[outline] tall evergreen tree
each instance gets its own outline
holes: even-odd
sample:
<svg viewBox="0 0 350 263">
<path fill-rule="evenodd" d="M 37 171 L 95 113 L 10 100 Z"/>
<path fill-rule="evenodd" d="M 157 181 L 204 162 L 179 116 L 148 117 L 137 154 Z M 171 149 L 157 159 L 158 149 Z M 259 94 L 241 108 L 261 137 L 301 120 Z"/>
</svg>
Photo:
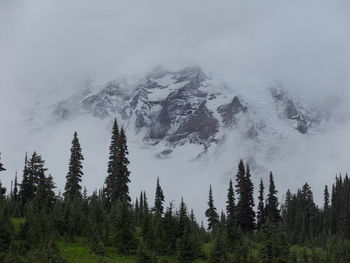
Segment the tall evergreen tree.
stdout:
<svg viewBox="0 0 350 263">
<path fill-rule="evenodd" d="M 249 231 L 253 231 L 255 227 L 255 215 L 256 217 L 253 207 L 255 206 L 254 197 L 254 186 L 251 179 L 250 169 L 248 163 L 246 166 L 246 177 L 245 182 L 246 180 L 246 185 L 248 200 L 248 205 L 249 203 L 247 214 L 247 220 L 249 227 Z"/>
<path fill-rule="evenodd" d="M 117 200 L 128 202 L 132 201 L 129 195 L 129 190 L 128 183 L 130 182 L 129 175 L 130 177 L 130 172 L 128 169 L 129 161 L 127 157 L 128 153 L 127 140 L 123 127 L 122 127 L 120 131 L 118 143 L 118 147 L 119 151 L 118 156 L 118 174 L 116 180 L 116 189 L 117 197 L 116 195 Z"/>
<path fill-rule="evenodd" d="M 156 188 L 155 201 L 153 211 L 155 212 L 156 216 L 161 217 L 163 215 L 164 211 L 164 205 L 163 207 L 164 200 L 164 196 L 163 191 L 161 187 L 159 182 L 159 178 L 157 178 L 157 184 Z"/>
<path fill-rule="evenodd" d="M 19 192 L 22 203 L 23 204 L 27 203 L 29 201 L 33 200 L 36 195 L 38 191 L 39 184 L 42 179 L 45 178 L 45 171 L 47 170 L 44 166 L 44 160 L 42 160 L 41 156 L 34 152 L 30 160 L 27 159 L 27 155 L 26 153 L 25 162 L 25 167 L 24 167 L 22 183 L 20 187 L 20 192 Z"/>
<path fill-rule="evenodd" d="M 324 191 L 324 202 L 323 213 L 324 211 L 323 220 L 323 232 L 328 233 L 329 233 L 330 229 L 330 207 L 329 203 L 330 199 L 328 188 L 328 187 L 326 184 Z"/>
<path fill-rule="evenodd" d="M 34 196 L 33 187 L 32 183 L 30 179 L 28 167 L 28 157 L 26 152 L 25 157 L 25 162 L 24 166 L 23 173 L 22 181 L 20 185 L 20 189 L 19 193 L 20 199 L 22 204 L 24 204 L 28 201 Z"/>
<path fill-rule="evenodd" d="M 219 217 L 217 211 L 216 213 L 216 208 L 214 205 L 212 190 L 211 184 L 210 186 L 209 193 L 208 208 L 205 213 L 205 214 L 208 219 L 208 230 L 212 230 L 215 229 L 219 222 Z"/>
<path fill-rule="evenodd" d="M 230 180 L 229 185 L 228 191 L 226 204 L 226 208 L 227 220 L 231 220 L 234 221 L 235 219 L 235 213 L 236 215 L 235 206 L 235 198 L 233 186 L 232 180 Z"/>
<path fill-rule="evenodd" d="M 279 205 L 277 196 L 277 191 L 275 187 L 274 180 L 272 172 L 270 172 L 270 174 L 269 181 L 270 179 L 269 187 L 269 191 L 266 206 L 266 215 L 269 222 L 275 223 L 279 221 L 280 219 L 280 211 L 278 207 Z"/>
<path fill-rule="evenodd" d="M 238 236 L 237 228 L 236 215 L 235 195 L 234 192 L 232 180 L 230 180 L 229 185 L 226 204 L 226 212 L 227 216 L 226 223 L 228 244 L 231 249 L 233 249 L 237 240 Z"/>
<path fill-rule="evenodd" d="M 119 155 L 119 150 L 118 146 L 119 138 L 119 130 L 116 118 L 113 125 L 111 141 L 109 149 L 110 153 L 109 154 L 109 159 L 107 173 L 108 174 L 105 180 L 105 186 L 104 190 L 106 198 L 107 206 L 109 209 L 111 206 L 111 204 L 117 200 L 119 195 L 117 185 L 117 180 L 119 173 L 118 161 Z"/>
<path fill-rule="evenodd" d="M 78 137 L 77 132 L 75 132 L 72 142 L 71 153 L 69 164 L 69 169 L 66 178 L 65 192 L 64 193 L 65 200 L 82 200 L 81 188 L 82 190 L 81 183 L 83 172 L 82 170 L 83 168 L 82 162 L 84 159 L 82 151 Z"/>
<path fill-rule="evenodd" d="M 54 190 L 56 187 L 53 181 L 53 177 L 50 175 L 46 178 L 45 174 L 41 174 L 39 178 L 38 188 L 37 193 L 36 200 L 39 208 L 46 208 L 50 209 L 52 208 L 54 204 L 56 199 L 55 195 Z"/>
<path fill-rule="evenodd" d="M 236 186 L 236 190 L 238 198 L 237 209 L 237 219 L 238 225 L 242 230 L 244 232 L 249 232 L 254 230 L 255 224 L 255 213 L 253 209 L 254 204 L 253 191 L 254 190 L 248 165 L 247 164 L 247 169 L 245 169 L 243 161 L 241 160 L 238 167 L 238 172 L 236 178 L 237 185 Z"/>
<path fill-rule="evenodd" d="M 184 201 L 183 202 L 183 198 L 181 198 L 180 207 L 179 206 L 178 217 L 178 231 L 179 229 L 177 236 L 181 236 L 185 229 L 185 228 L 188 224 L 189 219 L 188 218 L 187 211 L 187 207 Z"/>
<path fill-rule="evenodd" d="M 259 188 L 259 192 L 258 201 L 259 199 L 257 214 L 257 229 L 260 230 L 262 226 L 265 222 L 265 209 L 264 198 L 265 200 L 264 193 L 264 186 L 262 178 L 261 177 Z"/>
<path fill-rule="evenodd" d="M 17 171 L 16 173 L 14 183 L 13 197 L 14 201 L 17 201 L 18 199 L 18 195 L 19 191 L 18 188 L 18 184 Z"/>
</svg>

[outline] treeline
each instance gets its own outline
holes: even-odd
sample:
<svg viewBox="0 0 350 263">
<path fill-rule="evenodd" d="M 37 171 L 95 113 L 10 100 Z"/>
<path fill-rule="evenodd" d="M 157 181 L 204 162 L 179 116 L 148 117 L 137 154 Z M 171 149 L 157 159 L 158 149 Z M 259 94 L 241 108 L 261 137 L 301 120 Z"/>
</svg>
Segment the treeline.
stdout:
<svg viewBox="0 0 350 263">
<path fill-rule="evenodd" d="M 113 127 L 109 153 L 108 167 L 104 185 L 89 196 L 86 190 L 82 188 L 83 166 L 84 157 L 77 133 L 73 137 L 64 193 L 55 194 L 55 186 L 52 176 L 48 174 L 42 156 L 35 152 L 30 156 L 26 155 L 21 182 L 16 176 L 9 192 L 0 184 L 0 262 L 38 262 L 49 263 L 67 262 L 57 246 L 57 241 L 72 242 L 78 238 L 84 238 L 92 253 L 108 257 L 111 251 L 126 255 L 134 255 L 136 261 L 141 263 L 154 262 L 192 262 L 198 259 L 212 263 L 228 262 L 295 263 L 350 262 L 350 182 L 348 176 L 337 178 L 330 191 L 326 185 L 324 193 L 324 204 L 321 208 L 315 204 L 310 186 L 306 184 L 294 194 L 288 190 L 283 201 L 279 202 L 272 172 L 265 192 L 264 180 L 260 180 L 258 202 L 254 200 L 254 186 L 252 182 L 249 166 L 240 160 L 236 176 L 229 181 L 225 211 L 216 211 L 213 189 L 210 185 L 205 215 L 208 221 L 206 227 L 197 221 L 193 210 L 189 210 L 182 198 L 178 207 L 174 207 L 173 203 L 166 205 L 163 191 L 158 178 L 155 187 L 155 195 L 151 203 L 144 190 L 134 201 L 129 194 L 130 177 L 127 140 L 124 128 L 119 128 L 116 120 Z M 6 169 L 0 161 L 0 172 Z"/>
</svg>

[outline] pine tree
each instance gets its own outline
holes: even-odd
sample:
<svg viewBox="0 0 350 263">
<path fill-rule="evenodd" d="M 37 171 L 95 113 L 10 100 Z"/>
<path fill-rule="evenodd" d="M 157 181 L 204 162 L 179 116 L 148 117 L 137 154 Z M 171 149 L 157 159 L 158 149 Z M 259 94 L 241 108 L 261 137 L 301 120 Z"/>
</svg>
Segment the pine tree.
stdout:
<svg viewBox="0 0 350 263">
<path fill-rule="evenodd" d="M 112 220 L 113 224 L 112 229 L 113 229 L 112 238 L 113 244 L 120 253 L 126 254 L 130 254 L 131 251 L 136 248 L 136 243 L 134 235 L 135 230 L 134 225 L 132 219 L 132 214 L 130 206 L 127 202 L 117 201 L 117 206 L 113 208 L 112 215 Z"/>
<path fill-rule="evenodd" d="M 208 219 L 208 230 L 215 230 L 215 229 L 219 222 L 219 217 L 216 211 L 216 207 L 214 205 L 213 197 L 212 192 L 212 188 L 210 184 L 209 194 L 208 207 L 208 208 L 205 213 L 205 214 Z"/>
<path fill-rule="evenodd" d="M 258 199 L 259 201 L 258 205 L 257 218 L 257 229 L 260 230 L 262 226 L 265 222 L 265 209 L 264 198 L 265 200 L 264 193 L 264 186 L 262 178 L 261 177 L 259 188 L 259 195 Z"/>
<path fill-rule="evenodd" d="M 229 246 L 232 250 L 234 247 L 237 240 L 237 232 L 236 211 L 235 198 L 232 180 L 230 180 L 229 185 L 226 204 L 226 211 L 227 217 L 226 221 L 227 235 Z"/>
<path fill-rule="evenodd" d="M 83 154 L 82 156 L 82 151 L 78 137 L 77 132 L 75 132 L 74 137 L 72 141 L 71 154 L 69 164 L 69 169 L 66 178 L 65 192 L 64 194 L 65 200 L 69 200 L 71 201 L 76 200 L 80 200 L 82 199 L 81 188 L 82 190 L 81 183 L 80 185 L 82 179 L 83 173 L 82 168 L 83 170 L 82 162 L 84 159 Z"/>
<path fill-rule="evenodd" d="M 266 215 L 269 222 L 275 223 L 279 221 L 280 219 L 280 211 L 278 208 L 279 205 L 277 196 L 277 191 L 275 188 L 274 180 L 272 172 L 270 172 L 270 178 L 269 191 L 266 206 Z"/>
<path fill-rule="evenodd" d="M 2 257 L 7 253 L 14 236 L 14 230 L 9 218 L 6 213 L 3 201 L 1 201 L 0 206 L 0 261 L 4 260 L 3 259 Z"/>
<path fill-rule="evenodd" d="M 38 185 L 38 190 L 36 198 L 37 202 L 39 205 L 39 207 L 42 207 L 51 209 L 53 206 L 56 200 L 56 198 L 54 190 L 56 187 L 53 180 L 53 178 L 50 174 L 47 178 L 43 173 L 40 177 Z"/>
<path fill-rule="evenodd" d="M 29 176 L 28 163 L 28 159 L 27 154 L 26 152 L 25 158 L 25 162 L 23 172 L 22 182 L 20 185 L 20 189 L 19 194 L 21 202 L 23 205 L 32 199 L 34 195 L 33 186 Z"/>
<path fill-rule="evenodd" d="M 34 198 L 38 192 L 39 182 L 40 184 L 41 179 L 45 178 L 45 171 L 47 170 L 44 166 L 44 162 L 41 157 L 41 156 L 34 152 L 30 160 L 27 159 L 27 155 L 26 153 L 25 162 L 25 166 L 23 171 L 23 175 L 22 184 L 20 185 L 20 189 L 19 193 L 21 200 L 22 204 L 25 204 L 30 201 L 34 199 Z"/>
<path fill-rule="evenodd" d="M 152 220 L 152 216 L 150 212 L 148 207 L 148 203 L 146 193 L 144 190 L 143 195 L 143 211 L 141 219 L 142 223 L 141 225 L 142 229 L 141 233 L 146 246 L 151 249 L 154 247 L 154 234 Z"/>
<path fill-rule="evenodd" d="M 286 244 L 286 239 L 285 232 L 276 225 L 275 224 L 267 223 L 262 227 L 262 231 L 263 235 L 262 245 L 260 249 L 259 262 L 264 263 L 270 263 L 274 262 L 283 263 L 288 263 L 289 248 L 287 242 Z"/>
<path fill-rule="evenodd" d="M 248 201 L 247 222 L 249 223 L 247 224 L 249 227 L 249 231 L 253 231 L 255 227 L 255 213 L 253 207 L 255 206 L 254 197 L 254 186 L 251 180 L 251 177 L 249 165 L 247 163 L 246 168 L 246 185 Z"/>
<path fill-rule="evenodd" d="M 0 180 L 0 197 L 1 199 L 5 198 L 6 188 L 2 187 L 2 184 Z M 6 170 L 1 162 L 0 163 L 0 172 L 3 171 L 5 171 Z M 1 152 L 0 154 L 0 161 L 1 159 Z"/>
<path fill-rule="evenodd" d="M 197 259 L 200 253 L 200 244 L 195 236 L 191 232 L 189 225 L 187 223 L 181 236 L 177 241 L 176 245 L 177 251 L 177 255 L 180 262 L 191 262 L 196 259 Z"/>
<path fill-rule="evenodd" d="M 221 231 L 218 233 L 215 239 L 211 253 L 209 258 L 209 262 L 212 263 L 224 263 L 229 262 L 228 255 L 227 241 L 226 240 L 225 233 Z"/>
<path fill-rule="evenodd" d="M 155 201 L 153 210 L 155 213 L 157 217 L 161 217 L 163 215 L 164 211 L 163 212 L 164 208 L 163 204 L 164 202 L 164 196 L 163 191 L 159 183 L 159 178 L 157 178 L 157 184 L 156 188 Z"/>
<path fill-rule="evenodd" d="M 112 203 L 116 201 L 117 201 L 119 193 L 118 192 L 117 184 L 117 180 L 119 173 L 118 161 L 119 155 L 119 150 L 118 146 L 119 138 L 119 130 L 116 118 L 113 125 L 111 141 L 109 149 L 110 153 L 109 154 L 109 159 L 107 172 L 108 174 L 105 180 L 105 186 L 104 190 L 106 198 L 107 206 L 110 209 Z"/>
<path fill-rule="evenodd" d="M 230 220 L 235 221 L 235 198 L 233 186 L 232 180 L 230 180 L 229 185 L 226 204 L 226 210 L 227 218 L 228 222 Z"/>
<path fill-rule="evenodd" d="M 117 197 L 116 195 L 117 200 L 123 201 L 126 202 L 130 202 L 131 200 L 130 196 L 129 195 L 129 190 L 128 183 L 130 182 L 129 175 L 130 177 L 130 172 L 128 169 L 129 161 L 127 157 L 128 153 L 127 140 L 126 135 L 123 128 L 121 128 L 119 136 L 118 145 L 119 152 L 118 155 L 118 174 L 116 180 L 116 189 Z"/>
<path fill-rule="evenodd" d="M 18 184 L 17 171 L 16 173 L 14 183 L 13 197 L 14 201 L 17 201 L 18 199 L 19 190 L 18 189 Z"/>
<path fill-rule="evenodd" d="M 0 162 L 0 172 L 3 171 L 7 170 L 5 169 L 3 164 Z M 1 152 L 0 154 L 0 161 L 1 159 Z"/>
<path fill-rule="evenodd" d="M 237 221 L 238 225 L 242 230 L 244 232 L 249 232 L 254 230 L 255 224 L 255 213 L 253 209 L 254 203 L 253 192 L 254 188 L 250 178 L 251 177 L 248 164 L 246 169 L 245 169 L 243 161 L 241 160 L 238 167 L 238 172 L 236 178 L 237 185 L 236 186 L 236 191 L 238 196 L 237 213 Z"/>
<path fill-rule="evenodd" d="M 180 207 L 179 206 L 178 217 L 178 227 L 179 225 L 178 231 L 179 229 L 177 236 L 181 236 L 183 233 L 185 229 L 186 225 L 188 225 L 188 221 L 189 221 L 187 213 L 187 207 L 183 200 L 183 198 L 181 198 Z"/>
<path fill-rule="evenodd" d="M 173 205 L 171 202 L 165 213 L 162 222 L 163 235 L 160 243 L 162 246 L 162 251 L 167 255 L 174 255 L 176 252 L 176 241 L 179 236 L 178 231 L 178 224 L 177 220 L 174 216 L 173 211 Z"/>
<path fill-rule="evenodd" d="M 329 230 L 330 224 L 330 216 L 329 197 L 328 187 L 326 184 L 324 191 L 324 205 L 323 209 L 324 213 L 323 222 L 323 231 L 328 234 L 330 229 Z"/>
</svg>

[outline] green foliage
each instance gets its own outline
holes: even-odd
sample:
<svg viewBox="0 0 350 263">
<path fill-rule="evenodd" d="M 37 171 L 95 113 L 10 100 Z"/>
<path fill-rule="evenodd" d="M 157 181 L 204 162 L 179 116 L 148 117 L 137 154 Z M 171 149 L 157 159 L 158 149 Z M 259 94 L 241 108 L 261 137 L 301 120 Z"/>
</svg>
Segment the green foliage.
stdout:
<svg viewBox="0 0 350 263">
<path fill-rule="evenodd" d="M 238 167 L 238 172 L 236 176 L 236 183 L 237 181 L 236 190 L 238 198 L 237 211 L 237 222 L 239 226 L 243 232 L 250 232 L 254 230 L 255 226 L 255 213 L 253 209 L 254 203 L 253 192 L 254 188 L 250 176 L 251 178 L 249 167 L 247 164 L 247 169 L 245 169 L 243 161 L 241 160 Z"/>
<path fill-rule="evenodd" d="M 81 263 L 110 263 L 114 262 L 125 263 L 187 263 L 257 263 L 350 263 L 350 181 L 347 175 L 337 177 L 330 193 L 326 185 L 324 192 L 324 203 L 321 209 L 315 204 L 311 188 L 307 183 L 293 195 L 288 189 L 283 205 L 280 206 L 272 172 L 270 176 L 269 189 L 266 201 L 263 182 L 260 183 L 257 217 L 255 216 L 253 195 L 254 189 L 249 168 L 240 161 L 236 178 L 236 190 L 230 180 L 227 194 L 226 213 L 222 210 L 220 220 L 214 204 L 212 187 L 210 187 L 207 213 L 209 231 L 205 230 L 203 223 L 199 224 L 193 211 L 188 209 L 183 199 L 176 210 L 171 202 L 164 213 L 164 194 L 158 179 L 155 193 L 154 206 L 150 209 L 145 191 L 141 191 L 140 196 L 133 205 L 129 194 L 130 175 L 126 134 L 123 128 L 119 130 L 116 120 L 113 127 L 107 177 L 103 189 L 97 189 L 89 196 L 86 189 L 81 193 L 82 162 L 83 158 L 79 141 L 76 132 L 73 139 L 64 197 L 55 195 L 53 177 L 46 175 L 45 161 L 35 151 L 30 159 L 25 158 L 22 183 L 18 184 L 15 177 L 15 186 L 6 197 L 4 189 L 0 183 L 0 262 L 11 263 Z"/>
<path fill-rule="evenodd" d="M 210 186 L 209 193 L 208 208 L 205 213 L 205 214 L 208 219 L 208 230 L 212 230 L 216 228 L 218 226 L 219 222 L 219 217 L 216 211 L 216 207 L 214 205 L 212 190 L 211 184 Z"/>
<path fill-rule="evenodd" d="M 263 238 L 262 242 L 262 246 L 260 250 L 259 261 L 261 263 L 287 263 L 289 251 L 289 247 L 286 241 L 286 236 L 284 232 L 278 225 L 269 222 L 262 226 L 262 230 Z"/>
<path fill-rule="evenodd" d="M 82 179 L 81 179 L 83 174 L 82 167 L 83 169 L 82 162 L 84 159 L 83 154 L 82 156 L 82 151 L 79 140 L 76 132 L 75 131 L 74 136 L 72 142 L 71 150 L 71 154 L 69 162 L 69 166 L 68 173 L 66 177 L 65 193 L 64 194 L 65 200 L 71 201 L 76 200 L 81 200 L 82 196 L 81 191 L 82 188 L 80 184 Z"/>
<path fill-rule="evenodd" d="M 116 207 L 112 208 L 113 210 L 111 214 L 112 218 L 112 243 L 119 253 L 130 254 L 136 247 L 135 230 L 133 225 L 132 214 L 129 204 L 125 202 L 118 202 Z"/>
</svg>

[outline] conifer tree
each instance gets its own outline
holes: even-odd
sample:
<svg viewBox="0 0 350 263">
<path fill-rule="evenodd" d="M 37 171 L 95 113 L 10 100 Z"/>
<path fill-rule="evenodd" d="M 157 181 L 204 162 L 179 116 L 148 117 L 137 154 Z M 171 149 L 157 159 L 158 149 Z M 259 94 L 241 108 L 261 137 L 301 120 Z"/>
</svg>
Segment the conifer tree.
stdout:
<svg viewBox="0 0 350 263">
<path fill-rule="evenodd" d="M 225 263 L 229 262 L 228 256 L 228 252 L 227 243 L 224 232 L 220 231 L 220 233 L 218 233 L 215 239 L 211 253 L 209 258 L 209 262 L 212 263 Z"/>
<path fill-rule="evenodd" d="M 196 238 L 191 232 L 189 225 L 187 224 L 184 229 L 183 233 L 179 239 L 178 238 L 176 246 L 177 250 L 177 255 L 180 262 L 191 262 L 197 258 L 199 256 L 200 252 L 200 244 Z"/>
<path fill-rule="evenodd" d="M 217 211 L 216 213 L 216 208 L 214 205 L 212 190 L 211 184 L 210 186 L 209 193 L 208 208 L 205 213 L 205 214 L 208 219 L 208 230 L 214 230 L 218 224 L 219 222 L 219 217 Z"/>
<path fill-rule="evenodd" d="M 116 201 L 118 199 L 118 195 L 117 180 L 119 173 L 118 161 L 119 155 L 119 150 L 118 146 L 119 138 L 119 130 L 116 118 L 113 125 L 111 141 L 109 149 L 110 153 L 109 154 L 109 159 L 107 172 L 108 174 L 105 180 L 105 186 L 104 190 L 106 198 L 107 206 L 109 208 L 110 208 L 112 203 Z"/>
<path fill-rule="evenodd" d="M 255 206 L 254 197 L 254 186 L 251 179 L 250 169 L 248 163 L 246 166 L 246 177 L 245 182 L 246 180 L 246 186 L 248 199 L 248 203 L 247 220 L 249 228 L 249 231 L 253 231 L 255 227 L 255 213 L 253 207 Z"/>
<path fill-rule="evenodd" d="M 82 151 L 78 137 L 77 132 L 75 132 L 72 142 L 71 153 L 69 164 L 69 169 L 66 178 L 65 192 L 64 194 L 65 200 L 73 201 L 74 200 L 82 200 L 81 188 L 82 190 L 81 183 L 83 173 L 82 169 L 83 169 L 82 161 L 84 160 L 82 153 Z"/>
<path fill-rule="evenodd" d="M 226 210 L 227 218 L 228 222 L 230 220 L 235 221 L 235 198 L 233 186 L 232 180 L 230 180 L 229 185 L 226 204 Z"/>
<path fill-rule="evenodd" d="M 163 204 L 164 202 L 164 196 L 163 191 L 159 183 L 159 178 L 157 178 L 157 184 L 156 188 L 155 201 L 153 211 L 154 211 L 156 216 L 159 217 L 161 217 L 163 215 L 164 211 L 163 212 L 164 208 Z"/>
<path fill-rule="evenodd" d="M 117 250 L 120 253 L 126 254 L 130 254 L 131 251 L 136 248 L 136 243 L 134 235 L 135 230 L 134 228 L 130 206 L 127 202 L 118 201 L 116 207 L 112 207 L 112 239 L 113 245 Z"/>
<path fill-rule="evenodd" d="M 220 217 L 220 226 L 221 228 L 225 228 L 226 226 L 227 218 L 226 220 L 226 215 L 222 209 Z"/>
<path fill-rule="evenodd" d="M 20 187 L 20 192 L 19 192 L 22 203 L 23 204 L 24 204 L 34 199 L 38 191 L 39 184 L 41 180 L 41 179 L 45 178 L 45 171 L 47 170 L 44 166 L 44 162 L 41 157 L 41 156 L 34 152 L 30 160 L 27 159 L 27 155 L 26 153 L 25 162 L 25 167 L 24 167 L 22 183 Z"/>
<path fill-rule="evenodd" d="M 237 221 L 238 225 L 242 230 L 244 232 L 249 232 L 254 230 L 255 224 L 255 213 L 253 209 L 254 204 L 253 191 L 253 185 L 250 178 L 251 177 L 248 164 L 246 169 L 245 169 L 243 161 L 241 160 L 238 167 L 238 172 L 236 178 L 237 185 L 236 186 L 236 190 L 238 198 L 237 211 Z"/>
<path fill-rule="evenodd" d="M 226 206 L 226 211 L 227 217 L 226 221 L 227 235 L 229 246 L 232 250 L 234 247 L 235 243 L 237 239 L 237 232 L 236 211 L 235 198 L 232 180 L 230 180 L 229 185 L 227 197 Z"/>
<path fill-rule="evenodd" d="M 196 219 L 195 220 L 195 215 L 193 209 L 191 209 L 190 214 L 190 221 L 193 223 L 195 223 Z"/>
<path fill-rule="evenodd" d="M 0 172 L 3 171 L 7 170 L 5 169 L 3 164 L 0 162 Z M 0 161 L 1 159 L 1 152 L 0 154 Z"/>
<path fill-rule="evenodd" d="M 5 196 L 6 190 L 6 188 L 2 187 L 2 184 L 0 180 L 0 197 L 2 200 Z M 0 172 L 4 171 L 6 170 L 1 162 L 0 163 Z M 1 159 L 1 152 L 0 154 L 0 161 Z"/>
<path fill-rule="evenodd" d="M 324 194 L 324 205 L 323 209 L 324 213 L 323 222 L 323 229 L 325 233 L 328 233 L 330 229 L 329 230 L 330 224 L 330 215 L 329 198 L 330 198 L 329 195 L 328 187 L 329 186 L 325 185 Z"/>
<path fill-rule="evenodd" d="M 20 185 L 20 189 L 19 193 L 20 199 L 22 204 L 24 204 L 28 201 L 33 197 L 33 189 L 32 183 L 29 177 L 28 165 L 28 161 L 27 152 L 25 155 L 25 162 L 23 172 L 22 182 Z"/>
<path fill-rule="evenodd" d="M 118 174 L 116 180 L 116 189 L 117 197 L 116 195 L 117 200 L 118 200 L 130 203 L 131 199 L 129 195 L 129 190 L 128 183 L 130 182 L 129 175 L 130 177 L 130 172 L 128 169 L 129 161 L 127 157 L 128 153 L 127 140 L 123 127 L 122 127 L 120 131 L 118 143 Z"/>
<path fill-rule="evenodd" d="M 150 212 L 148 207 L 148 203 L 146 193 L 144 190 L 143 195 L 143 208 L 144 210 L 142 214 L 142 225 L 141 223 L 142 230 L 142 234 L 143 240 L 148 248 L 153 248 L 154 242 L 154 237 L 151 213 Z"/>
<path fill-rule="evenodd" d="M 262 228 L 263 236 L 262 245 L 260 249 L 259 261 L 257 262 L 266 263 L 278 262 L 281 263 L 287 263 L 288 261 L 289 250 L 288 245 L 286 242 L 286 237 L 284 231 L 280 229 L 277 225 L 270 223 L 266 223 Z"/>
<path fill-rule="evenodd" d="M 18 184 L 17 171 L 16 173 L 14 183 L 13 197 L 14 201 L 17 201 L 18 199 L 18 195 L 19 191 L 18 188 Z"/>
<path fill-rule="evenodd" d="M 262 226 L 265 222 L 265 209 L 264 198 L 265 200 L 264 193 L 264 186 L 262 178 L 261 177 L 259 188 L 259 194 L 258 198 L 259 202 L 258 204 L 257 219 L 257 229 L 260 230 Z"/>
<path fill-rule="evenodd" d="M 181 236 L 183 233 L 185 229 L 185 228 L 188 224 L 189 219 L 188 218 L 187 211 L 187 207 L 183 200 L 183 198 L 181 198 L 180 207 L 179 206 L 178 217 L 179 227 L 179 231 L 177 235 L 177 236 Z"/>
<path fill-rule="evenodd" d="M 173 205 L 174 204 L 170 203 L 165 213 L 163 218 L 162 223 L 163 234 L 161 242 L 163 253 L 169 255 L 174 255 L 176 252 L 176 241 L 179 236 L 178 231 L 178 224 L 173 212 Z"/>
<path fill-rule="evenodd" d="M 277 191 L 275 188 L 274 180 L 272 172 L 270 172 L 270 174 L 269 181 L 270 179 L 269 187 L 269 191 L 266 206 L 266 215 L 269 222 L 275 223 L 279 221 L 280 219 L 280 211 L 278 208 L 279 205 L 277 196 Z"/>
<path fill-rule="evenodd" d="M 143 192 L 144 191 L 141 191 L 139 201 L 140 199 L 139 204 L 139 218 L 141 219 L 143 217 L 144 209 Z"/>
</svg>

